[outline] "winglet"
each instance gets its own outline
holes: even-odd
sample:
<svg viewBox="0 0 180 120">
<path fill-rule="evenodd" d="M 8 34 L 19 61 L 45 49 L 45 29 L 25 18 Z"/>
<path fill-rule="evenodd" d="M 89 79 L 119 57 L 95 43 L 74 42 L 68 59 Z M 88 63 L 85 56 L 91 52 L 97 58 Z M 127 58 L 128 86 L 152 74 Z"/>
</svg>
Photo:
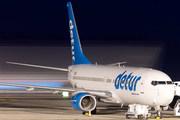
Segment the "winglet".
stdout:
<svg viewBox="0 0 180 120">
<path fill-rule="evenodd" d="M 67 2 L 68 11 L 69 21 L 70 34 L 71 44 L 72 60 L 73 65 L 84 64 L 91 64 L 91 63 L 84 55 L 82 50 L 80 41 L 77 29 L 75 20 L 73 11 L 72 7 L 71 2 Z"/>
</svg>

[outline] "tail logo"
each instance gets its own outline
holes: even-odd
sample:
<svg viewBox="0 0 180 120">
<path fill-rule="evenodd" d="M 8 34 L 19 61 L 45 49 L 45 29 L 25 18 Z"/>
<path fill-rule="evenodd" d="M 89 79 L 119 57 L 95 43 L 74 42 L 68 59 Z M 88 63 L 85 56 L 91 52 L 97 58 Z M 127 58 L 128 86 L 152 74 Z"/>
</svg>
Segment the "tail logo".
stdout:
<svg viewBox="0 0 180 120">
<path fill-rule="evenodd" d="M 73 11 L 72 7 L 71 2 L 67 2 L 68 11 L 69 23 L 70 40 L 71 44 L 72 60 L 72 62 L 73 65 L 84 64 L 91 64 L 91 63 L 84 55 L 82 50 L 80 41 L 77 28 L 75 20 Z"/>
<path fill-rule="evenodd" d="M 120 89 L 119 88 L 123 90 L 123 89 L 128 90 L 128 88 L 131 92 L 132 90 L 136 91 L 136 86 L 138 81 L 140 81 L 141 77 L 140 75 L 139 77 L 132 75 L 132 73 L 128 74 L 130 75 L 124 74 L 127 72 L 125 71 L 121 74 L 119 74 L 115 80 L 115 84 L 114 84 L 116 89 Z"/>
<path fill-rule="evenodd" d="M 74 50 L 74 43 L 73 34 L 73 30 L 71 30 L 75 27 L 74 26 L 72 22 L 72 20 L 69 21 L 70 32 L 71 44 L 72 56 L 72 60 L 75 61 L 75 58 L 74 53 L 75 55 Z"/>
<path fill-rule="evenodd" d="M 73 23 L 72 25 L 72 20 L 70 20 L 69 23 L 70 29 L 73 29 L 74 27 Z"/>
</svg>

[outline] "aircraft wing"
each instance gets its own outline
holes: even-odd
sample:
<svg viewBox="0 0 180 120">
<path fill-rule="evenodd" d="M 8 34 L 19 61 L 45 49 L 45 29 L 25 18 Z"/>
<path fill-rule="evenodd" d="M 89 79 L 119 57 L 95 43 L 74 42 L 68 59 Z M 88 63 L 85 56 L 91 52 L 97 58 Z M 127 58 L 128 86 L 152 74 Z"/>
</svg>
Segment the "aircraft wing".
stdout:
<svg viewBox="0 0 180 120">
<path fill-rule="evenodd" d="M 19 87 L 26 87 L 28 91 L 29 90 L 34 90 L 34 88 L 44 89 L 49 90 L 58 91 L 62 91 L 77 92 L 87 92 L 95 96 L 97 96 L 101 98 L 107 98 L 112 97 L 112 93 L 108 91 L 91 90 L 89 90 L 81 88 L 82 89 L 76 88 L 77 89 L 71 88 L 62 88 L 56 87 L 42 86 L 28 85 L 22 84 L 6 83 L 0 83 L 0 85 L 14 86 Z M 11 62 L 7 62 L 8 64 L 12 64 L 24 66 L 34 67 L 38 68 L 42 68 L 56 70 L 67 72 L 69 72 L 69 70 L 67 69 L 61 68 L 57 68 L 53 67 L 43 66 L 28 64 L 21 63 Z"/>
<path fill-rule="evenodd" d="M 46 66 L 35 65 L 29 64 L 20 63 L 12 62 L 7 62 L 5 63 L 18 65 L 25 66 L 33 67 L 40 68 L 49 69 L 63 71 L 68 72 L 70 70 L 63 68 L 50 67 Z"/>
<path fill-rule="evenodd" d="M 43 89 L 50 90 L 63 91 L 72 91 L 72 92 L 76 91 L 76 89 L 70 88 L 62 88 L 56 87 L 42 86 L 30 85 L 20 84 L 6 83 L 0 83 L 0 85 L 12 86 L 19 87 L 26 87 L 28 89 L 32 89 L 33 90 L 35 88 Z"/>
<path fill-rule="evenodd" d="M 22 84 L 6 83 L 1 83 L 0 81 L 0 85 L 12 86 L 19 87 L 25 87 L 26 89 L 31 91 L 35 89 L 33 88 L 43 89 L 57 91 L 57 92 L 60 91 L 76 92 L 78 93 L 83 92 L 87 92 L 95 96 L 97 96 L 101 98 L 107 98 L 112 97 L 112 93 L 108 91 L 91 90 L 82 89 L 76 88 L 78 89 L 72 88 L 64 88 L 54 87 L 44 86 L 28 85 Z"/>
</svg>

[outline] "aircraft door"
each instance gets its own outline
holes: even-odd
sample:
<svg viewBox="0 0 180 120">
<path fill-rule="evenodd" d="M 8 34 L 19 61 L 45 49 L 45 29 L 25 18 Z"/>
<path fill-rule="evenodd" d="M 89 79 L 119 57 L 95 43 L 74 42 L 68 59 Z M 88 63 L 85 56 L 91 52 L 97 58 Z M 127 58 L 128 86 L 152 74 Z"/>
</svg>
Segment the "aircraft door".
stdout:
<svg viewBox="0 0 180 120">
<path fill-rule="evenodd" d="M 103 80 L 103 87 L 106 88 L 107 86 L 107 81 L 106 83 L 107 77 L 105 76 Z"/>
<path fill-rule="evenodd" d="M 145 81 L 147 77 L 146 76 L 142 79 L 141 84 L 141 89 L 140 93 L 143 94 L 144 94 L 144 81 Z"/>
</svg>

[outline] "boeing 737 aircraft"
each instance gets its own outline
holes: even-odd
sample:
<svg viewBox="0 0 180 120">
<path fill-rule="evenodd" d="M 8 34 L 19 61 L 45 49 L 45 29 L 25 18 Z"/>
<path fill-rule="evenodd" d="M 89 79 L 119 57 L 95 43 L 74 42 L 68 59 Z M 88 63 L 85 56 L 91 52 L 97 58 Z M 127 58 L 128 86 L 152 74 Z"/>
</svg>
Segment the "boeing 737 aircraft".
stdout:
<svg viewBox="0 0 180 120">
<path fill-rule="evenodd" d="M 28 89 L 40 88 L 43 89 L 49 89 L 55 91 L 69 91 L 73 92 L 73 96 L 71 100 L 71 104 L 76 110 L 80 110 L 84 112 L 90 110 L 95 113 L 96 111 L 96 107 L 97 101 L 108 103 L 114 103 L 121 106 L 125 105 L 134 104 L 132 103 L 148 105 L 154 108 L 157 112 L 157 116 L 161 117 L 162 116 L 161 112 L 161 108 L 167 108 L 172 101 L 174 97 L 174 85 L 170 77 L 166 74 L 161 71 L 149 68 L 127 67 L 108 65 L 100 65 L 92 64 L 84 55 L 82 50 L 81 45 L 73 12 L 71 2 L 68 2 L 67 5 L 68 9 L 69 23 L 71 44 L 72 60 L 72 64 L 67 68 L 69 69 L 49 67 L 36 65 L 12 62 L 7 63 L 13 64 L 35 67 L 50 69 L 64 71 L 68 73 L 68 78 L 70 82 L 73 87 L 72 89 L 66 89 L 53 87 L 49 87 L 28 85 L 17 84 L 5 83 L 0 83 L 0 85 L 6 85 L 24 87 Z"/>
</svg>

